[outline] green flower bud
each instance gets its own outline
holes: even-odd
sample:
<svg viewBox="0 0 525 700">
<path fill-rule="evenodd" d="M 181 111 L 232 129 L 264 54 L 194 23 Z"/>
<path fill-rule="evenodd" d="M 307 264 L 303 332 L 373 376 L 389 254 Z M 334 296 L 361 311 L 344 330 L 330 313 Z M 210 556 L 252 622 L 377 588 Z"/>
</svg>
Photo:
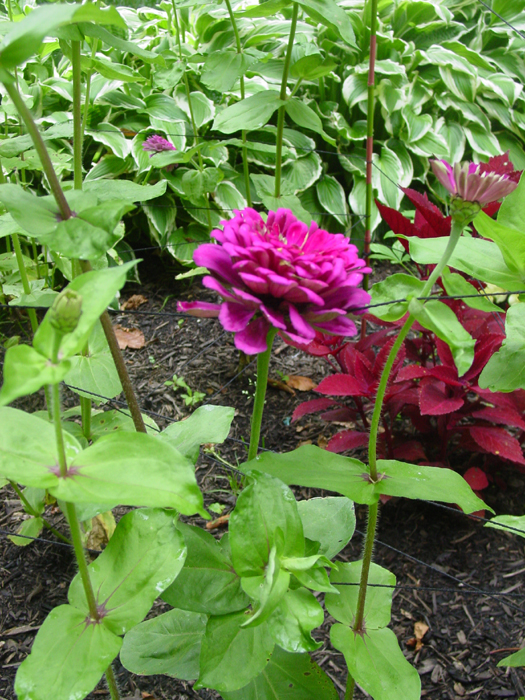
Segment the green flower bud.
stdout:
<svg viewBox="0 0 525 700">
<path fill-rule="evenodd" d="M 59 333 L 63 335 L 73 332 L 77 327 L 82 311 L 82 296 L 76 291 L 69 289 L 65 289 L 57 297 L 48 313 L 51 326 Z"/>
<path fill-rule="evenodd" d="M 450 212 L 453 219 L 463 226 L 469 225 L 479 212 L 481 208 L 480 203 L 465 200 L 460 197 L 451 197 L 451 203 Z"/>
</svg>

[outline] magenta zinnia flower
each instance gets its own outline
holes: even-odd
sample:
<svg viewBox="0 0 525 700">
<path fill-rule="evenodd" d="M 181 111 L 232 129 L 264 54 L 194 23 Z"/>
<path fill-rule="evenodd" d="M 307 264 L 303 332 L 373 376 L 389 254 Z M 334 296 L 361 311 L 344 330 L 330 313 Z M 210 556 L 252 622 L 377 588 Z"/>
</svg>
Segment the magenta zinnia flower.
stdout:
<svg viewBox="0 0 525 700">
<path fill-rule="evenodd" d="M 204 286 L 217 292 L 223 299 L 222 305 L 200 302 L 180 302 L 179 309 L 196 316 L 218 317 L 225 329 L 235 333 L 235 346 L 249 355 L 265 351 L 268 331 L 272 325 L 287 338 L 303 343 L 313 340 L 317 331 L 335 335 L 350 336 L 356 333 L 355 323 L 348 317 L 350 311 L 358 312 L 369 303 L 370 295 L 357 287 L 365 273 L 371 271 L 358 256 L 357 248 L 342 234 L 330 234 L 313 223 L 309 226 L 301 222 L 287 209 L 269 212 L 266 224 L 258 212 L 250 208 L 236 212 L 231 220 L 222 222 L 223 230 L 214 230 L 211 234 L 220 244 L 203 244 L 194 253 L 195 264 L 208 268 L 210 275 L 203 279 Z"/>
<path fill-rule="evenodd" d="M 489 159 L 489 163 L 456 163 L 452 166 L 444 160 L 431 160 L 432 171 L 444 187 L 453 195 L 465 201 L 476 203 L 483 207 L 504 197 L 512 192 L 518 185 L 520 173 L 516 172 L 508 157 L 508 151 L 505 155 Z"/>
<path fill-rule="evenodd" d="M 177 150 L 168 140 L 159 135 L 151 135 L 143 141 L 142 147 L 144 151 L 151 151 L 150 158 L 155 154 L 171 150 Z"/>
</svg>

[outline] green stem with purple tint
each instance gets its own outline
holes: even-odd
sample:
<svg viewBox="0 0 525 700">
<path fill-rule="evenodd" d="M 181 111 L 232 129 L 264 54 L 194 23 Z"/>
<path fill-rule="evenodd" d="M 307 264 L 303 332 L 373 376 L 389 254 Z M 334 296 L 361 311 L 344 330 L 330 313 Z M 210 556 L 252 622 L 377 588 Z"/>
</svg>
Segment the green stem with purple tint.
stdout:
<svg viewBox="0 0 525 700">
<path fill-rule="evenodd" d="M 369 469 L 371 482 L 377 482 L 378 478 L 377 467 L 377 440 L 382 408 L 391 371 L 399 351 L 415 321 L 414 316 L 409 315 L 402 328 L 389 354 L 382 372 L 377 392 L 371 421 L 369 445 Z M 369 505 L 367 528 L 363 556 L 356 615 L 353 626 L 354 633 L 364 634 L 364 617 L 368 580 L 374 545 L 378 516 L 379 504 Z M 418 296 L 422 298 L 426 297 L 443 271 L 455 248 L 463 231 L 465 222 L 453 218 L 450 236 L 445 250 L 441 259 L 426 282 Z M 349 675 L 345 700 L 352 700 L 355 681 Z"/>
<path fill-rule="evenodd" d="M 267 336 L 267 350 L 257 355 L 257 372 L 256 389 L 251 424 L 251 429 L 250 442 L 248 454 L 248 461 L 255 459 L 258 450 L 261 427 L 268 377 L 269 364 L 274 338 L 278 329 L 271 327 Z"/>
</svg>

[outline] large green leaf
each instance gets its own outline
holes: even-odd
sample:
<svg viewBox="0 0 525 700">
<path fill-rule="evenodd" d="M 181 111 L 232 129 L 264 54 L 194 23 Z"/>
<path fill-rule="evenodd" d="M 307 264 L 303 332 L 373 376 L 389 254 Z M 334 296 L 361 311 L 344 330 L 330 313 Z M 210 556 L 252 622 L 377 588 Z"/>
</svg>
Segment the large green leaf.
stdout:
<svg viewBox="0 0 525 700">
<path fill-rule="evenodd" d="M 389 276 L 386 280 L 373 284 L 371 291 L 371 299 L 372 313 L 377 317 L 386 321 L 395 321 L 401 318 L 407 313 L 410 299 L 418 296 L 424 286 L 424 282 L 410 275 L 401 273 L 397 273 Z"/>
<path fill-rule="evenodd" d="M 323 136 L 324 140 L 335 146 L 335 141 L 324 132 L 321 120 L 314 110 L 301 100 L 295 97 L 291 97 L 286 101 L 285 106 L 286 112 L 295 124 L 305 129 L 311 130 Z"/>
<path fill-rule="evenodd" d="M 38 700 L 83 698 L 94 689 L 106 669 L 117 655 L 123 641 L 100 623 L 94 623 L 83 613 L 69 605 L 62 605 L 52 610 L 37 633 L 30 655 L 23 662 L 18 670 L 15 682 L 15 690 L 19 700 Z"/>
<path fill-rule="evenodd" d="M 241 689 L 262 671 L 270 659 L 275 643 L 266 623 L 253 627 L 245 628 L 240 626 L 247 620 L 246 612 L 242 611 L 209 619 L 202 642 L 200 658 L 200 676 L 194 688 L 210 687 L 222 693 Z"/>
<path fill-rule="evenodd" d="M 0 411 L 0 475 L 21 484 L 42 488 L 46 488 L 56 484 L 58 480 L 54 469 L 57 464 L 56 438 L 53 426 L 32 415 L 18 409 L 2 407 Z"/>
<path fill-rule="evenodd" d="M 348 221 L 347 207 L 346 202 L 346 196 L 343 188 L 336 178 L 328 175 L 326 175 L 316 183 L 316 190 L 319 201 L 325 210 L 334 216 L 334 217 L 341 225 L 346 226 Z"/>
<path fill-rule="evenodd" d="M 501 348 L 488 361 L 479 378 L 479 387 L 488 388 L 492 391 L 510 392 L 525 387 L 525 365 L 524 361 L 525 345 L 525 304 L 519 303 L 510 307 L 506 315 L 506 337 Z"/>
<path fill-rule="evenodd" d="M 33 236 L 37 236 L 52 232 L 56 229 L 59 215 L 58 207 L 51 196 L 37 197 L 29 193 L 20 186 L 12 184 L 1 184 L 0 189 L 0 201 L 23 230 Z"/>
<path fill-rule="evenodd" d="M 519 230 L 504 225 L 499 221 L 494 221 L 482 211 L 476 217 L 476 228 L 482 237 L 492 239 L 499 248 L 506 264 L 510 271 L 520 276 L 525 283 L 525 229 Z"/>
<path fill-rule="evenodd" d="M 192 464 L 172 446 L 153 436 L 140 433 L 117 432 L 100 439 L 93 445 L 76 456 L 69 468 L 68 477 L 60 480 L 52 490 L 54 496 L 65 501 L 91 503 L 119 503 L 127 505 L 175 508 L 187 516 L 199 512 L 205 518 L 209 517 L 203 507 L 202 495 L 196 483 Z"/>
<path fill-rule="evenodd" d="M 362 560 L 348 563 L 339 563 L 337 570 L 331 570 L 330 581 L 339 590 L 340 595 L 325 594 L 325 604 L 328 612 L 338 621 L 351 627 L 353 625 L 356 614 L 362 565 Z M 385 627 L 390 623 L 392 600 L 396 579 L 395 575 L 377 564 L 371 563 L 368 584 L 376 584 L 368 588 L 365 603 L 365 624 L 366 630 Z"/>
<path fill-rule="evenodd" d="M 359 460 L 341 456 L 311 445 L 306 445 L 290 452 L 281 454 L 266 452 L 258 455 L 255 459 L 240 466 L 241 470 L 246 473 L 254 468 L 277 477 L 287 484 L 327 490 L 337 492 L 356 502 L 366 504 L 372 504 L 377 502 L 378 498 L 367 478 L 368 473 L 367 466 Z"/>
<path fill-rule="evenodd" d="M 449 261 L 450 266 L 473 277 L 495 285 L 507 290 L 521 290 L 523 283 L 522 278 L 509 270 L 497 245 L 488 240 L 461 237 Z M 448 241 L 446 237 L 430 239 L 422 239 L 415 237 L 409 237 L 409 243 L 411 256 L 414 261 L 421 264 L 437 264 L 442 256 Z"/>
<path fill-rule="evenodd" d="M 18 398 L 35 392 L 44 386 L 50 384 L 56 384 L 62 381 L 70 370 L 71 364 L 69 360 L 63 360 L 56 364 L 50 363 L 48 359 L 33 348 L 26 345 L 16 345 L 7 350 L 4 363 L 4 380 L 0 392 L 0 406 L 8 404 Z"/>
<path fill-rule="evenodd" d="M 289 488 L 279 479 L 253 471 L 250 475 L 253 480 L 240 495 L 229 522 L 230 542 L 234 567 L 237 573 L 242 576 L 255 576 L 263 574 L 268 563 L 272 547 L 278 543 L 278 530 L 282 539 L 281 544 L 283 548 L 278 555 L 289 556 L 304 556 L 304 538 L 302 525 L 295 498 Z"/>
<path fill-rule="evenodd" d="M 348 627 L 336 623 L 331 629 L 331 641 L 335 648 L 343 652 L 351 677 L 375 700 L 420 700 L 421 692 L 421 684 L 418 672 L 405 658 L 397 642 L 395 634 L 388 628 L 367 631 L 364 635 L 356 634 Z"/>
<path fill-rule="evenodd" d="M 304 536 L 309 539 L 320 543 L 319 553 L 331 559 L 343 549 L 354 534 L 356 523 L 355 511 L 353 502 L 344 497 L 325 497 L 323 498 L 313 498 L 309 500 L 298 501 L 297 505 L 303 525 Z"/>
<path fill-rule="evenodd" d="M 250 597 L 256 601 L 253 605 L 253 614 L 248 617 L 242 625 L 245 628 L 259 625 L 268 619 L 285 595 L 290 585 L 291 574 L 282 567 L 278 554 L 277 546 L 273 545 L 270 552 L 264 574 L 260 576 L 252 576 L 241 579 L 242 588 Z"/>
<path fill-rule="evenodd" d="M 298 0 L 298 3 L 306 13 L 316 21 L 335 30 L 348 45 L 356 47 L 355 37 L 351 21 L 349 16 L 342 7 L 339 6 L 335 0 Z"/>
<path fill-rule="evenodd" d="M 493 510 L 477 497 L 468 484 L 457 472 L 445 468 L 415 465 L 394 460 L 378 460 L 377 465 L 378 473 L 383 476 L 377 483 L 378 492 L 386 495 L 425 500 L 434 500 L 457 504 L 466 514 L 485 509 Z"/>
<path fill-rule="evenodd" d="M 190 611 L 215 615 L 222 615 L 244 609 L 248 605 L 249 599 L 242 589 L 240 579 L 233 567 L 226 537 L 219 542 L 211 534 L 200 528 L 180 523 L 178 527 L 183 535 L 187 548 L 187 556 L 185 564 L 178 577 L 162 594 L 162 598 L 171 605 Z"/>
<path fill-rule="evenodd" d="M 498 212 L 497 223 L 506 227 L 514 229 L 522 234 L 525 232 L 525 177 L 522 176 L 517 188 L 510 194 L 505 197 Z"/>
<path fill-rule="evenodd" d="M 259 92 L 235 104 L 228 107 L 218 114 L 215 119 L 213 124 L 213 128 L 223 133 L 231 133 L 242 130 L 252 130 L 257 129 L 265 125 L 276 110 L 282 105 L 287 104 L 279 98 L 279 92 L 272 90 L 268 90 L 263 92 Z"/>
<path fill-rule="evenodd" d="M 447 294 L 452 296 L 463 297 L 462 301 L 469 307 L 491 313 L 493 312 L 500 313 L 501 308 L 492 303 L 488 297 L 481 292 L 469 282 L 461 275 L 457 273 L 451 273 L 447 266 L 443 271 L 441 276 L 444 287 Z"/>
<path fill-rule="evenodd" d="M 185 680 L 195 680 L 199 674 L 199 659 L 202 639 L 206 626 L 207 618 L 204 614 L 174 609 L 137 625 L 126 634 L 120 654 L 120 659 L 125 668 L 138 675 L 153 675 L 162 674 Z"/>
<path fill-rule="evenodd" d="M 237 691 L 222 693 L 223 700 L 292 700 L 338 700 L 339 696 L 331 680 L 311 658 L 308 653 L 293 654 L 276 647 L 271 658 L 263 671 L 246 686 Z"/>
<path fill-rule="evenodd" d="M 438 337 L 449 345 L 460 377 L 471 367 L 474 358 L 474 351 L 475 341 L 459 321 L 452 309 L 442 302 L 437 300 L 430 300 L 425 303 L 413 298 L 409 304 L 409 311 L 423 327 L 434 332 Z"/>
<path fill-rule="evenodd" d="M 182 536 L 175 526 L 174 514 L 157 509 L 139 509 L 126 514 L 120 521 L 105 550 L 89 567 L 89 571 L 98 609 L 103 616 L 102 624 L 116 634 L 123 634 L 143 620 L 157 597 L 176 578 L 183 566 L 186 555 L 186 547 Z M 80 574 L 76 575 L 70 586 L 68 596 L 69 603 L 87 615 L 89 609 Z"/>
<path fill-rule="evenodd" d="M 201 80 L 208 88 L 223 93 L 230 91 L 233 87 L 235 83 L 257 59 L 255 57 L 245 53 L 240 54 L 231 50 L 227 50 L 208 54 L 205 60 L 201 75 Z"/>
<path fill-rule="evenodd" d="M 125 284 L 127 272 L 135 266 L 136 260 L 119 266 L 88 272 L 78 276 L 68 285 L 67 289 L 77 291 L 82 297 L 82 312 L 76 329 L 62 338 L 60 346 L 61 357 L 70 357 L 81 351 L 88 340 L 94 326 L 100 316 L 107 308 L 117 292 Z M 47 358 L 52 358 L 55 332 L 51 325 L 49 312 L 47 313 L 34 336 L 33 344 L 35 349 Z"/>
<path fill-rule="evenodd" d="M 88 354 L 79 354 L 72 357 L 69 361 L 71 367 L 64 379 L 65 383 L 69 385 L 75 393 L 98 402 L 106 402 L 98 397 L 115 398 L 122 390 L 122 386 L 101 325 L 97 321 L 90 336 L 88 345 L 89 349 Z"/>
<path fill-rule="evenodd" d="M 314 651 L 320 647 L 321 643 L 314 640 L 311 635 L 311 631 L 322 624 L 324 619 L 324 613 L 322 607 L 311 592 L 304 588 L 293 590 L 288 590 L 281 600 L 268 621 L 269 629 L 279 647 L 290 652 L 303 652 Z"/>
<path fill-rule="evenodd" d="M 140 185 L 129 180 L 120 179 L 116 180 L 93 180 L 85 183 L 85 191 L 94 193 L 101 201 L 116 199 L 128 201 L 130 203 L 137 202 L 141 202 L 156 198 L 164 194 L 167 187 L 167 181 L 161 180 L 154 185 Z"/>
<path fill-rule="evenodd" d="M 229 407 L 206 405 L 198 408 L 186 419 L 171 424 L 162 432 L 161 437 L 172 445 L 183 454 L 195 462 L 198 456 L 200 445 L 210 443 L 222 443 L 228 436 L 234 416 L 235 409 Z"/>
</svg>

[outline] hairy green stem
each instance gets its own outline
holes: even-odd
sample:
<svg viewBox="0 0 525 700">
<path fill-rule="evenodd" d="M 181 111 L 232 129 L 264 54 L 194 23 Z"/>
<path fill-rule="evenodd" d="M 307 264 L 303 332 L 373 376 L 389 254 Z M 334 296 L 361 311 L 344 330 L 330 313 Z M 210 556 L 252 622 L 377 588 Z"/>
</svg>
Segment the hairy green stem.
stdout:
<svg viewBox="0 0 525 700">
<path fill-rule="evenodd" d="M 67 544 L 71 544 L 71 541 L 56 529 L 40 514 L 36 511 L 25 496 L 23 492 L 15 482 L 10 480 L 10 484 L 17 494 L 24 506 L 26 511 L 33 516 L 41 519 L 44 527 L 54 534 L 54 535 Z"/>
<path fill-rule="evenodd" d="M 247 205 L 251 208 L 252 204 L 250 186 L 249 171 L 249 167 L 246 144 L 247 140 L 247 131 L 242 129 L 241 136 L 243 145 L 242 148 L 242 154 L 244 181 L 245 185 Z M 240 36 L 230 0 L 225 0 L 234 33 L 236 44 L 237 54 L 242 55 L 243 51 Z M 244 73 L 242 73 L 240 77 L 240 87 L 241 99 L 245 100 L 245 82 Z"/>
<path fill-rule="evenodd" d="M 370 479 L 373 483 L 378 481 L 377 464 L 377 441 L 378 431 L 384 399 L 391 370 L 399 351 L 415 320 L 414 316 L 409 315 L 392 347 L 382 372 L 376 396 L 370 429 L 369 450 L 369 459 Z M 369 572 L 372 558 L 378 515 L 378 504 L 369 505 L 367 529 L 363 557 L 356 616 L 353 627 L 354 631 L 362 634 Z M 452 254 L 462 233 L 464 225 L 453 218 L 450 236 L 445 250 L 441 259 L 419 293 L 419 297 L 426 297 L 441 274 Z M 353 690 L 345 695 L 348 700 L 352 700 L 353 696 Z"/>
<path fill-rule="evenodd" d="M 248 461 L 256 457 L 258 450 L 261 427 L 268 377 L 268 372 L 270 359 L 274 338 L 277 332 L 275 328 L 271 327 L 267 336 L 267 350 L 258 354 L 257 361 L 257 372 L 256 389 L 251 424 L 251 428 L 250 443 L 248 455 Z"/>
<path fill-rule="evenodd" d="M 73 152 L 74 174 L 74 188 L 78 190 L 82 190 L 82 152 L 83 148 L 82 129 L 81 83 L 81 45 L 80 41 L 71 41 L 72 57 L 73 98 Z"/>
<path fill-rule="evenodd" d="M 276 159 L 275 182 L 275 197 L 279 199 L 281 192 L 282 155 L 283 137 L 285 118 L 285 110 L 286 106 L 282 105 L 278 111 L 277 129 L 276 138 Z M 285 102 L 287 98 L 287 87 L 288 77 L 297 23 L 299 7 L 298 3 L 294 3 L 293 8 L 289 38 L 284 62 L 282 79 L 281 84 L 280 99 Z"/>
<path fill-rule="evenodd" d="M 105 673 L 106 680 L 110 694 L 111 700 L 119 700 L 120 697 L 115 677 L 112 665 L 109 665 Z"/>
<path fill-rule="evenodd" d="M 347 680 L 346 690 L 344 698 L 344 700 L 352 700 L 355 688 L 355 681 L 351 675 L 349 673 Z"/>
</svg>

